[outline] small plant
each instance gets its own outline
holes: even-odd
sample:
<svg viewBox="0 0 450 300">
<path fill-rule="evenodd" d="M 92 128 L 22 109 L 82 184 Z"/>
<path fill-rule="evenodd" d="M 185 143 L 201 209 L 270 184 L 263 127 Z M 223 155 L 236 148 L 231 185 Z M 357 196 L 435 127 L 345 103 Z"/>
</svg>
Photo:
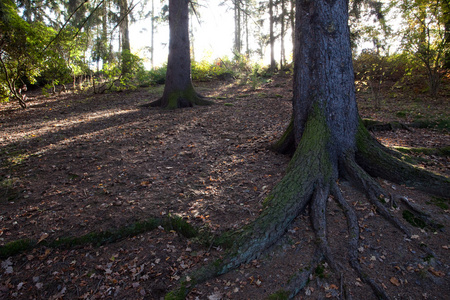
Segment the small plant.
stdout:
<svg viewBox="0 0 450 300">
<path fill-rule="evenodd" d="M 375 104 L 375 108 L 378 109 L 381 107 L 382 99 L 383 97 L 381 91 L 382 85 L 385 80 L 386 76 L 387 68 L 387 59 L 374 51 L 368 50 L 364 50 L 356 60 L 354 64 L 357 77 L 361 80 L 364 85 L 368 86 Z"/>
</svg>

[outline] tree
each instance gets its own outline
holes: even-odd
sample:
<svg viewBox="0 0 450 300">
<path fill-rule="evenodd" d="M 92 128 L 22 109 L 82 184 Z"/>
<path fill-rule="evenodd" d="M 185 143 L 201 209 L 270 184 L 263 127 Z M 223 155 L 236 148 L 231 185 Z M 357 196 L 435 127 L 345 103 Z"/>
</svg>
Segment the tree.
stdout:
<svg viewBox="0 0 450 300">
<path fill-rule="evenodd" d="M 358 260 L 359 225 L 355 212 L 343 197 L 337 181 L 343 177 L 349 179 L 357 186 L 362 188 L 379 213 L 406 235 L 410 235 L 409 229 L 393 216 L 382 202 L 390 196 L 371 176 L 380 176 L 399 183 L 405 183 L 441 195 L 448 193 L 450 180 L 415 168 L 403 162 L 374 139 L 365 128 L 359 118 L 356 104 L 348 19 L 348 2 L 323 0 L 307 1 L 298 0 L 296 4 L 296 45 L 294 63 L 293 121 L 285 137 L 292 135 L 295 152 L 284 177 L 265 199 L 265 208 L 257 219 L 243 228 L 222 235 L 218 240 L 231 248 L 226 256 L 192 273 L 181 281 L 179 288 L 168 294 L 165 299 L 181 299 L 191 287 L 197 283 L 222 274 L 256 258 L 282 236 L 296 217 L 309 205 L 313 229 L 316 233 L 317 249 L 309 267 L 293 275 L 287 287 L 286 295 L 292 297 L 304 287 L 318 264 L 325 260 L 338 273 L 340 268 L 333 258 L 327 240 L 326 206 L 330 194 L 340 204 L 347 219 L 349 234 L 349 262 L 364 282 L 371 286 L 378 297 L 388 299 L 386 293 L 363 269 Z M 411 210 L 421 216 L 417 208 L 403 199 Z"/>
<path fill-rule="evenodd" d="M 241 48 L 242 44 L 241 39 L 241 0 L 234 0 L 234 8 L 235 26 L 234 50 L 234 54 L 237 56 L 241 54 Z"/>
<path fill-rule="evenodd" d="M 189 0 L 169 0 L 169 27 L 170 31 L 169 48 L 169 52 L 165 86 L 162 98 L 149 104 L 151 106 L 159 106 L 170 109 L 188 107 L 195 105 L 203 105 L 210 104 L 210 101 L 203 99 L 203 97 L 196 93 L 192 83 L 191 76 L 190 44 L 189 37 L 189 9 L 188 11 Z"/>
<path fill-rule="evenodd" d="M 54 43 L 58 36 L 55 31 L 41 22 L 35 21 L 30 25 L 18 15 L 18 10 L 15 4 L 9 0 L 5 0 L 0 3 L 0 101 L 11 99 L 17 100 L 22 108 L 26 108 L 26 84 L 31 83 L 35 83 L 37 78 L 43 75 L 45 71 L 53 70 L 52 78 L 44 78 L 50 80 L 65 78 L 69 71 L 65 63 L 64 57 L 64 53 L 70 46 L 67 45 L 69 38 L 59 34 L 58 46 Z"/>
<path fill-rule="evenodd" d="M 404 49 L 413 54 L 418 61 L 424 66 L 428 74 L 428 82 L 430 94 L 434 97 L 437 95 L 443 74 L 441 70 L 445 67 L 446 52 L 448 52 L 448 33 L 446 28 L 448 21 L 448 13 L 445 9 L 449 3 L 445 4 L 440 0 L 421 0 L 409 1 L 403 0 L 401 7 L 403 12 L 403 16 L 406 22 L 404 28 Z"/>
<path fill-rule="evenodd" d="M 270 52 L 270 70 L 273 71 L 276 69 L 276 65 L 274 53 L 275 36 L 274 33 L 274 23 L 275 23 L 273 10 L 274 6 L 273 0 L 269 0 L 269 32 Z"/>
<path fill-rule="evenodd" d="M 120 26 L 119 24 L 120 30 L 121 41 L 122 59 L 121 66 L 122 72 L 122 76 L 130 72 L 131 49 L 130 45 L 129 30 L 129 18 L 128 16 L 131 10 L 129 9 L 127 0 L 118 0 L 118 4 L 120 11 Z"/>
</svg>

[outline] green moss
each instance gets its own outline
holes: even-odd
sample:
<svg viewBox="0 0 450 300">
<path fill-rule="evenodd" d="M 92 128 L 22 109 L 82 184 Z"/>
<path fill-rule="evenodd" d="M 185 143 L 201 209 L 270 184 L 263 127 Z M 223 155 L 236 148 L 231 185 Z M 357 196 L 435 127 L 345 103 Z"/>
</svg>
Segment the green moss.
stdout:
<svg viewBox="0 0 450 300">
<path fill-rule="evenodd" d="M 0 203 L 8 201 L 14 201 L 19 198 L 21 194 L 17 188 L 16 187 L 17 183 L 19 182 L 19 178 L 8 178 L 0 177 Z"/>
<path fill-rule="evenodd" d="M 405 111 L 398 111 L 396 114 L 397 117 L 405 118 L 407 116 L 407 112 Z"/>
<path fill-rule="evenodd" d="M 272 147 L 273 150 L 283 153 L 286 153 L 291 151 L 294 150 L 293 138 L 294 123 L 294 119 L 292 117 L 291 120 L 288 126 L 282 136 Z M 293 149 L 292 150 L 288 149 L 283 149 L 287 147 L 292 147 Z M 292 145 L 286 145 L 291 142 L 290 140 L 292 140 Z"/>
<path fill-rule="evenodd" d="M 263 208 L 265 208 L 270 204 L 274 197 L 273 193 L 270 193 L 263 201 L 263 203 L 262 201 Z"/>
<path fill-rule="evenodd" d="M 413 147 L 395 147 L 396 150 L 403 153 L 410 154 L 420 154 L 431 155 L 446 156 L 450 156 L 450 146 L 445 146 L 447 147 L 437 148 Z"/>
<path fill-rule="evenodd" d="M 134 223 L 130 225 L 118 228 L 119 229 L 97 232 L 92 232 L 79 237 L 63 237 L 56 240 L 46 240 L 40 243 L 39 245 L 54 248 L 64 248 L 66 249 L 81 245 L 90 244 L 97 246 L 115 242 L 123 239 L 141 234 L 155 229 L 161 226 L 166 230 L 173 230 L 186 237 L 187 238 L 192 238 L 198 236 L 198 230 L 181 218 L 177 217 L 169 217 L 164 219 L 152 218 Z M 24 251 L 30 250 L 38 245 L 37 242 L 29 240 L 20 240 L 11 242 L 0 248 L 0 256 L 2 257 L 16 255 Z"/>
<path fill-rule="evenodd" d="M 413 127 L 422 128 L 431 128 L 443 130 L 449 130 L 450 128 L 450 119 L 446 118 L 445 119 L 431 120 L 415 120 L 412 124 Z"/>
<path fill-rule="evenodd" d="M 270 295 L 267 299 L 270 300 L 285 300 L 289 299 L 290 293 L 284 290 L 280 290 L 276 292 L 275 293 Z"/>
<path fill-rule="evenodd" d="M 323 263 L 319 263 L 321 264 L 318 264 L 314 272 L 315 276 L 323 279 L 324 278 L 328 278 L 329 276 L 329 275 L 326 271 L 325 267 Z"/>
<path fill-rule="evenodd" d="M 422 229 L 426 227 L 426 223 L 424 221 L 417 217 L 415 217 L 413 213 L 407 210 L 404 210 L 402 214 L 403 218 L 414 227 L 422 228 Z"/>
<path fill-rule="evenodd" d="M 227 249 L 232 247 L 234 245 L 236 237 L 236 232 L 232 231 L 228 231 L 221 234 L 221 235 L 214 240 L 214 244 L 220 246 Z"/>
<path fill-rule="evenodd" d="M 234 104 L 230 103 L 225 103 L 224 106 L 234 106 Z"/>
<path fill-rule="evenodd" d="M 166 219 L 162 222 L 162 226 L 167 230 L 174 230 L 180 234 L 187 238 L 192 238 L 198 236 L 199 232 L 199 231 L 185 220 L 179 217 L 175 216 L 176 217 L 170 217 Z"/>
<path fill-rule="evenodd" d="M 28 250 L 32 249 L 35 245 L 36 243 L 28 239 L 22 239 L 20 240 L 12 241 L 1 247 L 0 248 L 0 258 L 4 259 L 10 256 L 16 255 Z"/>
<path fill-rule="evenodd" d="M 179 90 L 171 92 L 168 96 L 167 102 L 166 109 L 175 109 L 181 107 L 187 107 L 197 105 L 210 105 L 214 102 L 200 98 L 191 84 L 187 89 L 183 90 Z"/>
<path fill-rule="evenodd" d="M 423 258 L 424 263 L 425 262 L 430 262 L 433 258 L 434 260 L 434 256 L 430 254 L 429 254 L 427 255 Z"/>
<path fill-rule="evenodd" d="M 166 294 L 164 298 L 166 300 L 184 300 L 187 294 L 185 283 L 183 283 L 180 287 Z"/>
<path fill-rule="evenodd" d="M 444 210 L 448 210 L 449 209 L 449 205 L 448 204 L 449 200 L 444 198 L 440 197 L 433 196 L 431 202 L 431 203 Z"/>
</svg>

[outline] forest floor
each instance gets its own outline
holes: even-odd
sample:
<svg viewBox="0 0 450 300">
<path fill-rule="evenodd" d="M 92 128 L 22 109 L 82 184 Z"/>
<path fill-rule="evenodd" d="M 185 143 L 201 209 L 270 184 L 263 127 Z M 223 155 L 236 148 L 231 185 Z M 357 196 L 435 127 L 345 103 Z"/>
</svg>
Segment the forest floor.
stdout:
<svg viewBox="0 0 450 300">
<path fill-rule="evenodd" d="M 98 246 L 89 243 L 67 248 L 49 247 L 45 242 L 95 232 L 113 230 L 151 217 L 180 216 L 194 226 L 216 233 L 238 228 L 255 219 L 261 211 L 264 198 L 283 176 L 290 158 L 274 153 L 267 148 L 280 137 L 290 120 L 292 89 L 290 76 L 278 75 L 254 88 L 234 81 L 195 82 L 198 92 L 215 100 L 215 105 L 171 111 L 138 106 L 156 99 L 162 94 L 162 87 L 141 88 L 137 91 L 96 95 L 84 93 L 67 93 L 46 97 L 36 93 L 30 97 L 28 110 L 19 110 L 16 103 L 0 105 L 0 245 L 20 239 L 30 239 L 38 242 L 37 247 L 1 260 L 0 277 L 0 299 L 159 299 L 192 269 L 211 261 L 225 253 L 220 247 L 206 246 L 159 226 L 157 229 Z M 420 229 L 403 220 L 401 210 L 393 211 L 414 233 L 410 240 L 379 215 L 360 192 L 347 182 L 339 182 L 347 201 L 357 210 L 361 229 L 359 259 L 364 269 L 394 299 L 448 299 L 450 291 L 450 233 L 449 200 L 435 197 L 379 179 L 380 184 L 392 193 L 404 196 L 433 214 L 434 220 L 443 226 L 440 230 Z M 199 285 L 188 295 L 188 299 L 264 299 L 284 287 L 295 271 L 307 267 L 314 250 L 314 237 L 309 218 L 307 214 L 299 217 L 283 238 L 256 260 L 229 273 Z M 450 85 L 446 82 L 437 100 L 410 86 L 383 86 L 380 101 L 373 101 L 371 91 L 362 89 L 357 94 L 361 117 L 386 122 L 395 121 L 410 123 L 415 120 L 447 120 L 447 128 L 415 128 L 373 132 L 379 141 L 388 146 L 439 148 L 450 146 L 448 126 Z M 330 271 L 326 265 L 315 271 L 307 287 L 295 299 L 339 299 L 341 282 L 347 286 L 354 299 L 375 299 L 370 287 L 363 283 L 348 263 L 346 222 L 342 210 L 330 200 L 327 212 L 329 241 L 335 257 L 346 270 L 341 276 Z M 450 177 L 450 159 L 447 155 L 414 153 L 417 165 Z M 434 255 L 424 252 L 423 248 L 432 249 Z"/>
</svg>

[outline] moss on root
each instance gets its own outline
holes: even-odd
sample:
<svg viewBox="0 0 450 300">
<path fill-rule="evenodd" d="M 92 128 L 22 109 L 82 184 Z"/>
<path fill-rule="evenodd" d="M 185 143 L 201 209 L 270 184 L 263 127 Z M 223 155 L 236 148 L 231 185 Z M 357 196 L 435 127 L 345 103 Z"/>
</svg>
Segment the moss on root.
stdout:
<svg viewBox="0 0 450 300">
<path fill-rule="evenodd" d="M 294 121 L 292 117 L 291 120 L 287 128 L 280 139 L 270 147 L 272 150 L 279 153 L 284 154 L 292 155 L 295 151 L 295 147 L 294 126 Z"/>
<path fill-rule="evenodd" d="M 395 151 L 396 150 L 403 153 L 410 154 L 422 154 L 429 155 L 446 156 L 450 156 L 450 146 L 446 146 L 446 147 L 439 148 L 435 148 L 415 147 L 395 147 Z"/>
<path fill-rule="evenodd" d="M 270 295 L 267 299 L 268 300 L 285 300 L 289 299 L 290 293 L 284 290 L 280 290 Z"/>
<path fill-rule="evenodd" d="M 96 246 L 100 246 L 105 244 L 112 243 L 125 238 L 151 231 L 161 226 L 166 230 L 173 230 L 189 239 L 198 236 L 199 231 L 180 217 L 170 217 L 162 219 L 155 218 L 151 218 L 112 230 L 97 232 L 93 232 L 77 237 L 65 237 L 54 240 L 45 240 L 40 243 L 29 239 L 12 241 L 1 247 L 0 248 L 0 258 L 6 258 L 32 249 L 39 246 L 43 246 L 53 248 L 71 248 L 77 246 L 89 244 Z"/>
<path fill-rule="evenodd" d="M 162 96 L 167 98 L 167 105 L 163 108 L 170 109 L 174 109 L 178 108 L 191 107 L 195 105 L 208 105 L 213 104 L 213 102 L 205 99 L 197 94 L 193 86 L 192 85 L 185 90 L 178 90 L 170 92 L 167 96 Z M 163 100 L 162 103 L 166 103 Z"/>
<path fill-rule="evenodd" d="M 372 137 L 365 127 L 361 120 L 356 136 L 357 148 L 356 161 L 362 168 L 372 176 L 380 177 L 394 182 L 398 184 L 404 184 L 435 195 L 446 197 L 450 188 L 450 179 L 433 173 L 426 170 L 415 167 L 400 159 L 398 154 L 382 145 Z"/>
</svg>

